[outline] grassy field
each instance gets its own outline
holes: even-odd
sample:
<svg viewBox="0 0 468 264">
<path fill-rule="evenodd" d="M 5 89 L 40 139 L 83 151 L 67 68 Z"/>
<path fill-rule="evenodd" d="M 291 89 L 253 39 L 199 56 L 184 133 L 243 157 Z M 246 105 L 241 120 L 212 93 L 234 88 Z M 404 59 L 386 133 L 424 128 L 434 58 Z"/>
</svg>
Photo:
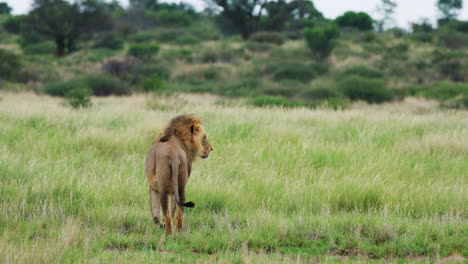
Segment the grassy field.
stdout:
<svg viewBox="0 0 468 264">
<path fill-rule="evenodd" d="M 360 262 L 426 262 L 437 261 L 451 255 L 468 257 L 467 185 L 468 159 L 468 111 L 441 111 L 427 103 L 417 101 L 377 106 L 357 105 L 346 111 L 295 109 L 291 110 L 254 108 L 235 103 L 218 103 L 215 97 L 192 96 L 176 110 L 157 102 L 152 102 L 153 110 L 149 109 L 146 96 L 95 98 L 93 108 L 76 111 L 67 106 L 59 99 L 25 93 L 0 93 L 0 263 L 66 263 L 75 262 L 98 263 L 178 262 L 265 263 L 315 262 L 328 263 L 355 261 Z M 210 159 L 195 162 L 186 197 L 198 205 L 186 213 L 187 231 L 167 237 L 151 224 L 148 189 L 144 172 L 144 160 L 153 138 L 170 118 L 181 113 L 196 113 L 204 120 L 214 151 Z"/>
</svg>

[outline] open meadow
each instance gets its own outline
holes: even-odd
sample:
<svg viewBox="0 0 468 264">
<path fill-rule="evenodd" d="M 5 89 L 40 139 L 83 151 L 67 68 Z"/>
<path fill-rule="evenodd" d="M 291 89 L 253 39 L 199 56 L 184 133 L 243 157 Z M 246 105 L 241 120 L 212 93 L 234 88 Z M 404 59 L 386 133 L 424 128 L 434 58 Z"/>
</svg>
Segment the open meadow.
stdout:
<svg viewBox="0 0 468 264">
<path fill-rule="evenodd" d="M 75 110 L 64 104 L 63 99 L 24 93 L 1 92 L 0 104 L 0 263 L 166 263 L 170 262 L 221 263 L 298 263 L 375 262 L 436 262 L 449 256 L 453 259 L 462 259 L 468 255 L 467 187 L 468 171 L 468 111 L 441 110 L 427 101 L 409 99 L 404 102 L 379 105 L 356 104 L 346 111 L 269 108 L 255 108 L 237 101 L 232 102 L 210 95 L 178 95 L 186 101 L 178 105 L 171 99 L 152 99 L 144 95 L 121 97 L 92 98 L 94 104 L 92 108 Z M 187 231 L 166 237 L 163 230 L 155 228 L 150 217 L 148 187 L 144 170 L 144 161 L 152 140 L 168 120 L 180 113 L 195 113 L 203 119 L 214 149 L 210 159 L 196 161 L 187 190 L 187 199 L 198 203 L 196 208 L 186 210 Z"/>
</svg>

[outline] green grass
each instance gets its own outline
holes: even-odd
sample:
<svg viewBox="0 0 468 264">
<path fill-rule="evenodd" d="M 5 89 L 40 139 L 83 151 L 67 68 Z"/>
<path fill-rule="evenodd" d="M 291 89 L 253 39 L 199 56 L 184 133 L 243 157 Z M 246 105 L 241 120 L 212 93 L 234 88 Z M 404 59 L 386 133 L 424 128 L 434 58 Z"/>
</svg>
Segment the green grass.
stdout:
<svg viewBox="0 0 468 264">
<path fill-rule="evenodd" d="M 76 111 L 66 106 L 60 99 L 26 94 L 1 94 L 0 109 L 0 255 L 3 261 L 25 263 L 113 262 L 117 263 L 178 262 L 267 263 L 314 262 L 333 263 L 354 260 L 358 262 L 399 261 L 431 261 L 455 254 L 468 255 L 467 243 L 468 231 L 467 213 L 468 127 L 465 111 L 413 111 L 402 106 L 394 107 L 363 106 L 345 111 L 270 108 L 264 109 L 245 106 L 221 106 L 211 102 L 196 104 L 193 98 L 178 110 L 155 111 L 146 108 L 143 96 L 93 98 L 93 108 Z M 153 138 L 171 117 L 186 112 L 198 114 L 205 122 L 214 151 L 210 159 L 195 162 L 186 198 L 197 203 L 197 208 L 186 211 L 187 231 L 167 237 L 151 224 L 148 189 L 144 172 L 144 160 Z"/>
</svg>

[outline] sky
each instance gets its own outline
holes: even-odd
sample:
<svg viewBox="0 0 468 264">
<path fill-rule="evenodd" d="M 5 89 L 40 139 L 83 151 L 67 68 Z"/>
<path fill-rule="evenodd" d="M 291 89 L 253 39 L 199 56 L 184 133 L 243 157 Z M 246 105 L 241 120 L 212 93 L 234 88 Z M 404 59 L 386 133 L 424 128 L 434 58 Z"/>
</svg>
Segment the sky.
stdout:
<svg viewBox="0 0 468 264">
<path fill-rule="evenodd" d="M 428 18 L 432 21 L 435 22 L 438 15 L 436 4 L 437 0 L 396 0 L 398 7 L 395 16 L 397 26 L 404 28 L 409 28 L 410 23 L 419 21 L 422 18 Z M 364 11 L 374 16 L 376 7 L 382 0 L 313 0 L 314 3 L 317 9 L 323 13 L 328 18 L 334 18 L 349 10 L 356 11 Z M 13 14 L 20 14 L 27 13 L 31 6 L 32 0 L 0 0 L 0 2 L 7 2 L 13 9 Z M 185 0 L 184 2 L 192 4 L 196 9 L 201 10 L 204 8 L 204 4 L 203 0 Z M 468 2 L 464 1 L 464 7 L 460 14 L 459 19 L 464 20 L 468 20 Z M 128 0 L 118 0 L 125 6 L 128 4 Z M 176 0 L 164 0 L 161 2 L 181 2 Z"/>
</svg>

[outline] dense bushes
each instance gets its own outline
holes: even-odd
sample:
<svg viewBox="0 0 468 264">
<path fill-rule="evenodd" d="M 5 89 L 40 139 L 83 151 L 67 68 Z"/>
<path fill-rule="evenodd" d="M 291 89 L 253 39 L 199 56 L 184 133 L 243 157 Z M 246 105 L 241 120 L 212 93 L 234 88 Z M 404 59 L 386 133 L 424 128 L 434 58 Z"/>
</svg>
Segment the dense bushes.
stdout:
<svg viewBox="0 0 468 264">
<path fill-rule="evenodd" d="M 115 79 L 109 77 L 89 75 L 87 76 L 66 81 L 61 81 L 49 84 L 45 86 L 42 90 L 47 94 L 55 96 L 66 96 L 70 91 L 78 89 L 87 88 L 91 91 L 93 95 L 99 96 L 118 95 L 125 95 L 130 93 L 130 89 L 125 85 L 121 82 Z"/>
<path fill-rule="evenodd" d="M 375 70 L 363 65 L 356 65 L 347 68 L 340 72 L 338 76 L 339 79 L 342 79 L 351 75 L 355 75 L 366 78 L 382 78 L 385 76 L 384 75 L 381 71 Z"/>
<path fill-rule="evenodd" d="M 373 28 L 373 21 L 371 17 L 366 13 L 362 12 L 357 12 L 349 11 L 336 18 L 335 22 L 341 27 L 353 27 L 363 31 L 372 30 Z"/>
<path fill-rule="evenodd" d="M 278 80 L 293 80 L 303 82 L 307 82 L 315 78 L 317 74 L 315 69 L 307 65 L 296 63 L 290 63 L 286 64 L 280 64 L 276 65 L 273 74 L 273 79 Z"/>
<path fill-rule="evenodd" d="M 393 99 L 392 91 L 386 86 L 385 80 L 376 78 L 366 78 L 356 75 L 352 75 L 343 79 L 338 82 L 338 90 L 351 100 L 362 100 L 366 101 L 370 103 L 379 103 Z"/>
<path fill-rule="evenodd" d="M 275 32 L 255 32 L 250 38 L 250 40 L 257 42 L 271 43 L 275 44 L 280 45 L 284 43 L 284 39 L 281 33 Z"/>
<path fill-rule="evenodd" d="M 336 45 L 338 36 L 340 35 L 340 31 L 336 25 L 331 23 L 322 27 L 317 27 L 309 28 L 304 30 L 304 36 L 308 45 L 310 49 L 319 60 L 324 60 L 329 56 Z"/>
<path fill-rule="evenodd" d="M 51 41 L 46 41 L 35 44 L 31 44 L 23 47 L 23 52 L 26 54 L 32 54 L 30 55 L 39 54 L 48 54 L 52 55 L 54 53 L 55 49 L 55 43 Z"/>
<path fill-rule="evenodd" d="M 159 45 L 153 44 L 147 44 L 149 45 L 143 44 L 135 44 L 129 47 L 128 55 L 133 56 L 142 60 L 149 60 L 155 55 L 159 52 Z"/>
<path fill-rule="evenodd" d="M 111 49 L 115 50 L 122 49 L 124 45 L 124 40 L 118 36 L 114 33 L 104 33 L 99 35 L 94 45 L 95 48 L 102 48 Z"/>
<path fill-rule="evenodd" d="M 0 80 L 11 80 L 17 77 L 19 72 L 21 68 L 21 61 L 19 56 L 7 50 L 1 49 L 0 50 Z"/>
</svg>

